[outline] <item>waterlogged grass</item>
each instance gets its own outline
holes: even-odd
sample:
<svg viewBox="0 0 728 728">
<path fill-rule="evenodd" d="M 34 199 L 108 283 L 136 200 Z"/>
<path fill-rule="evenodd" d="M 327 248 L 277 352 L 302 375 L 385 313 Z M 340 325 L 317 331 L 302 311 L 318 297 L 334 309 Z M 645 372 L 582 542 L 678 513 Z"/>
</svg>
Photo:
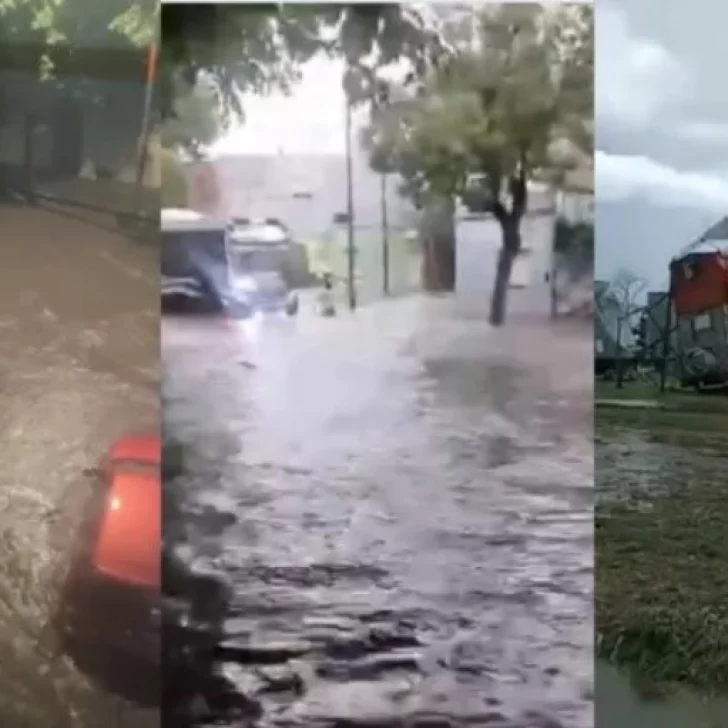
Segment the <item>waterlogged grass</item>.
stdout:
<svg viewBox="0 0 728 728">
<path fill-rule="evenodd" d="M 630 402 L 638 400 L 655 402 L 662 409 L 670 411 L 724 413 L 728 416 L 728 393 L 698 393 L 691 389 L 669 388 L 661 392 L 656 380 L 644 382 L 625 382 L 623 388 L 618 388 L 614 382 L 602 381 L 595 382 L 594 396 L 598 404 L 603 404 L 606 410 L 611 403 Z"/>
<path fill-rule="evenodd" d="M 702 413 L 691 407 L 675 407 L 673 411 L 603 409 L 597 413 L 596 599 L 599 655 L 630 669 L 636 677 L 653 685 L 685 684 L 710 693 L 728 692 L 728 487 L 725 474 L 728 461 L 728 414 L 719 413 L 722 403 L 712 402 Z M 696 399 L 707 402 L 713 397 L 702 395 Z"/>
</svg>

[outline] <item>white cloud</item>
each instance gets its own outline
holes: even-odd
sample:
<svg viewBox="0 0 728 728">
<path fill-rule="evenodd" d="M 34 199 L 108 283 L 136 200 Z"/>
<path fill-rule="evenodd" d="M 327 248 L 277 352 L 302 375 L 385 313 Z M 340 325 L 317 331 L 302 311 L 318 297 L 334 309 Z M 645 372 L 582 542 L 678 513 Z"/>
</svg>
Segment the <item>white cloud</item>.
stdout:
<svg viewBox="0 0 728 728">
<path fill-rule="evenodd" d="M 699 172 L 677 170 L 647 157 L 634 155 L 615 155 L 597 151 L 595 157 L 596 193 L 599 199 L 610 201 L 620 201 L 639 196 L 645 197 L 653 204 L 663 206 L 677 204 L 694 206 L 710 211 L 724 212 L 728 210 L 728 177 Z"/>
<path fill-rule="evenodd" d="M 654 40 L 636 35 L 631 32 L 623 9 L 612 3 L 597 4 L 596 19 L 596 115 L 600 122 L 612 123 L 624 127 L 643 129 L 671 111 L 677 111 L 680 105 L 689 97 L 691 75 L 666 48 Z"/>
</svg>

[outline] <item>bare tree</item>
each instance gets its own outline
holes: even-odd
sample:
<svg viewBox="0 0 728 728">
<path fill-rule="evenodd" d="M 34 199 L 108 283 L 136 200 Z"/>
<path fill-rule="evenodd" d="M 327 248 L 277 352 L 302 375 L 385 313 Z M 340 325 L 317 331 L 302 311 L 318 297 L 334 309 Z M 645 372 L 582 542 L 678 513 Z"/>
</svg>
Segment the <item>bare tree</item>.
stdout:
<svg viewBox="0 0 728 728">
<path fill-rule="evenodd" d="M 626 268 L 620 268 L 615 275 L 609 285 L 609 293 L 617 303 L 619 308 L 619 314 L 617 322 L 616 352 L 617 356 L 617 386 L 621 388 L 623 381 L 622 375 L 623 371 L 622 362 L 625 345 L 623 341 L 623 331 L 632 331 L 631 323 L 639 308 L 637 303 L 640 296 L 645 290 L 647 286 L 646 280 Z"/>
</svg>

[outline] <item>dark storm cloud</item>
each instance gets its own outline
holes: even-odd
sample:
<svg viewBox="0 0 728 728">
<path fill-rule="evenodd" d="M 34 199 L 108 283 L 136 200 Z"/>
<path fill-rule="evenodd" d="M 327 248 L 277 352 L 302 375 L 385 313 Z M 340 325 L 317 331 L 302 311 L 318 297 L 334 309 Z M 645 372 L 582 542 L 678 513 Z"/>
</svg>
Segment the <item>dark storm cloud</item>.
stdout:
<svg viewBox="0 0 728 728">
<path fill-rule="evenodd" d="M 658 286 L 665 277 L 668 259 L 698 235 L 718 217 L 728 211 L 728 94 L 722 93 L 724 69 L 728 66 L 728 49 L 725 43 L 725 31 L 728 21 L 728 5 L 705 0 L 685 4 L 673 3 L 668 8 L 658 0 L 633 0 L 628 3 L 611 0 L 597 5 L 597 76 L 596 80 L 597 176 L 598 276 L 609 277 L 620 266 L 632 267 Z"/>
</svg>

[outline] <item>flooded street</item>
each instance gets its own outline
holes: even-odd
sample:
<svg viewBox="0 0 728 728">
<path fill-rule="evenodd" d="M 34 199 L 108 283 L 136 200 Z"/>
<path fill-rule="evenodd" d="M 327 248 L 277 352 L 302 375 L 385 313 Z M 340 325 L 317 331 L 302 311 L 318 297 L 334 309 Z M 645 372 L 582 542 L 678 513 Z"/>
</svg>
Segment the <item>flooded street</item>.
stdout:
<svg viewBox="0 0 728 728">
<path fill-rule="evenodd" d="M 649 726 L 728 726 L 728 679 L 724 655 L 728 643 L 723 620 L 725 585 L 725 536 L 728 525 L 728 499 L 724 493 L 725 413 L 720 407 L 720 396 L 704 395 L 693 403 L 689 395 L 672 395 L 673 411 L 599 408 L 596 413 L 596 471 L 597 475 L 596 550 L 597 581 L 595 588 L 600 659 L 596 675 L 597 721 L 606 728 Z"/>
<path fill-rule="evenodd" d="M 574 323 L 552 327 L 542 319 L 527 317 L 498 332 L 458 311 L 450 299 L 413 299 L 379 304 L 325 321 L 304 310 L 298 320 L 269 320 L 207 333 L 189 321 L 167 320 L 162 324 L 165 418 L 173 436 L 186 447 L 186 473 L 173 484 L 187 504 L 188 543 L 183 552 L 199 568 L 225 574 L 235 589 L 222 649 L 227 673 L 262 709 L 261 726 L 470 726 L 583 727 L 592 726 L 593 624 L 593 482 L 591 330 Z"/>
<path fill-rule="evenodd" d="M 83 717 L 96 710 L 108 716 L 113 703 L 65 662 L 50 660 L 46 649 L 48 620 L 55 603 L 59 576 L 63 575 L 82 504 L 89 495 L 89 484 L 82 471 L 95 464 L 115 438 L 127 433 L 158 430 L 158 265 L 151 251 L 138 248 L 118 236 L 64 217 L 22 207 L 2 208 L 0 230 L 6 244 L 0 276 L 0 430 L 3 445 L 0 457 L 0 535 L 2 551 L 2 577 L 0 581 L 0 683 L 0 712 L 4 723 L 32 728 L 43 725 L 84 726 Z M 149 716 L 134 715 L 140 727 Z M 89 725 L 98 725 L 98 719 L 89 718 Z"/>
</svg>

